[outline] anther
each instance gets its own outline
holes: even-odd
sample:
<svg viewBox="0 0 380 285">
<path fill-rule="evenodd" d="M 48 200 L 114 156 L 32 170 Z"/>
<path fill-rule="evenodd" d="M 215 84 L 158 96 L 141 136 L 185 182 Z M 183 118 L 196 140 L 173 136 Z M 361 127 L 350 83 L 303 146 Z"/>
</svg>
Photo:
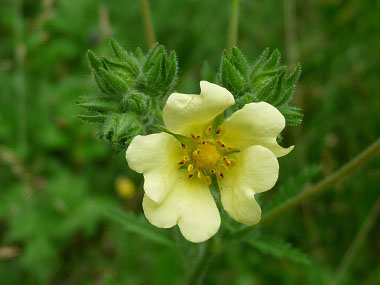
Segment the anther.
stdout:
<svg viewBox="0 0 380 285">
<path fill-rule="evenodd" d="M 212 129 L 212 126 L 208 126 L 205 132 L 206 135 L 209 136 Z"/>
<path fill-rule="evenodd" d="M 199 170 L 197 175 L 198 179 L 202 179 L 203 177 L 203 175 Z"/>
<path fill-rule="evenodd" d="M 230 159 L 229 161 L 228 159 L 225 155 L 223 158 L 223 160 L 228 167 L 231 163 Z"/>
<path fill-rule="evenodd" d="M 219 136 L 221 133 L 223 129 L 221 128 L 223 127 L 218 127 L 218 128 L 215 133 Z"/>
<path fill-rule="evenodd" d="M 196 139 L 195 135 L 191 133 L 191 137 L 195 140 Z"/>
<path fill-rule="evenodd" d="M 181 144 L 182 148 L 185 149 L 187 148 L 186 144 L 182 143 Z"/>
<path fill-rule="evenodd" d="M 229 152 L 231 152 L 235 149 L 232 147 L 228 147 L 227 150 Z"/>
<path fill-rule="evenodd" d="M 195 138 L 199 143 L 201 139 L 201 138 L 202 137 L 198 136 Z"/>
<path fill-rule="evenodd" d="M 206 144 L 206 141 L 203 141 L 201 142 L 203 146 L 204 145 Z"/>
<path fill-rule="evenodd" d="M 189 172 L 192 172 L 194 167 L 193 166 L 192 164 L 189 164 L 187 169 L 188 169 Z"/>
<path fill-rule="evenodd" d="M 192 178 L 193 177 L 193 173 L 192 173 L 187 176 L 190 178 Z"/>
<path fill-rule="evenodd" d="M 211 168 L 210 173 L 215 174 L 216 172 L 216 170 L 215 169 L 212 169 Z"/>
<path fill-rule="evenodd" d="M 219 173 L 219 176 L 222 178 L 224 178 L 224 174 L 223 173 Z"/>
<path fill-rule="evenodd" d="M 225 164 L 221 164 L 221 166 L 224 170 L 228 170 L 228 166 Z"/>
<path fill-rule="evenodd" d="M 211 178 L 209 176 L 205 176 L 206 183 L 209 185 L 211 185 Z"/>
<path fill-rule="evenodd" d="M 194 151 L 193 154 L 194 155 L 199 155 L 200 154 L 200 150 L 198 149 Z"/>
<path fill-rule="evenodd" d="M 184 165 L 185 162 L 183 161 L 181 161 L 177 164 L 182 165 Z"/>
<path fill-rule="evenodd" d="M 217 142 L 223 149 L 225 146 L 225 145 L 222 141 L 218 140 Z"/>
<path fill-rule="evenodd" d="M 183 159 L 185 162 L 189 161 L 190 160 L 189 156 L 184 156 Z"/>
</svg>

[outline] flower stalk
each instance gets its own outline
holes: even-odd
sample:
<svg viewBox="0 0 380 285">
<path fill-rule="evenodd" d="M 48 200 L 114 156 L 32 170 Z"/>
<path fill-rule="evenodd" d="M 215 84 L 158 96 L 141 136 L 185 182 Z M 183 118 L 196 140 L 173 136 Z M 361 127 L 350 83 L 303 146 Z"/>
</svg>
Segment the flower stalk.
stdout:
<svg viewBox="0 0 380 285">
<path fill-rule="evenodd" d="M 152 19 L 148 0 L 140 0 L 140 2 L 142 13 L 144 26 L 146 34 L 147 40 L 149 47 L 153 47 L 153 46 L 156 41 L 156 40 L 154 32 Z"/>
<path fill-rule="evenodd" d="M 238 29 L 239 8 L 240 1 L 241 0 L 232 0 L 232 7 L 229 26 L 228 46 L 228 50 L 231 51 L 234 46 L 236 46 L 237 41 Z"/>
</svg>

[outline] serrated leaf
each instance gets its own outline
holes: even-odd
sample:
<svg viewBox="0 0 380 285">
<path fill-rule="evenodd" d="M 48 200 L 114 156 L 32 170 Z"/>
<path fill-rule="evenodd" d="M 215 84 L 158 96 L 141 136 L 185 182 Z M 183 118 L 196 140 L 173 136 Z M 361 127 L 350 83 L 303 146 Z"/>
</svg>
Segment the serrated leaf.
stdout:
<svg viewBox="0 0 380 285">
<path fill-rule="evenodd" d="M 255 75 L 258 71 L 262 69 L 262 67 L 266 60 L 268 55 L 269 55 L 269 48 L 266 48 L 262 53 L 259 58 L 258 58 L 254 64 L 252 69 L 251 72 L 250 77 L 252 81 L 253 76 L 255 76 Z"/>
<path fill-rule="evenodd" d="M 281 99 L 281 96 L 285 87 L 285 69 L 283 73 L 279 75 L 276 86 L 275 90 L 272 97 L 271 96 L 270 101 L 272 105 L 277 106 L 277 102 Z"/>
<path fill-rule="evenodd" d="M 77 115 L 76 118 L 83 121 L 87 122 L 98 123 L 103 123 L 105 121 L 106 117 L 107 116 L 100 114 L 96 114 L 98 115 Z"/>
<path fill-rule="evenodd" d="M 300 76 L 302 69 L 302 67 L 300 63 L 296 66 L 296 68 L 291 75 L 290 74 L 286 81 L 286 85 L 288 89 L 289 88 L 294 87 L 297 82 Z"/>
<path fill-rule="evenodd" d="M 100 62 L 92 51 L 88 50 L 87 52 L 87 56 L 89 60 L 91 67 L 96 71 L 102 66 L 101 62 Z"/>
<path fill-rule="evenodd" d="M 232 55 L 231 60 L 232 58 L 233 63 L 239 71 L 244 77 L 248 77 L 249 71 L 249 65 L 247 60 L 245 57 L 238 48 L 234 47 L 233 49 L 232 47 Z"/>
<path fill-rule="evenodd" d="M 286 259 L 293 262 L 304 265 L 311 265 L 310 258 L 306 254 L 295 248 L 290 244 L 283 240 L 270 237 L 266 237 L 258 236 L 251 240 L 247 241 L 248 244 L 258 250 L 265 254 L 270 255 L 281 260 Z"/>
<path fill-rule="evenodd" d="M 84 108 L 90 111 L 103 112 L 105 112 L 116 111 L 118 108 L 116 104 L 112 102 L 96 101 L 89 101 L 87 102 L 81 102 L 77 103 L 79 106 Z"/>
<path fill-rule="evenodd" d="M 230 90 L 236 92 L 240 92 L 244 91 L 244 84 L 243 79 L 236 68 L 232 65 L 227 56 L 224 61 L 224 67 L 226 72 L 229 79 L 229 82 L 233 90 Z"/>
<path fill-rule="evenodd" d="M 107 82 L 111 88 L 115 90 L 115 92 L 124 92 L 128 90 L 128 85 L 121 79 L 113 73 L 103 68 L 99 68 L 100 73 L 102 74 L 104 78 Z"/>
<path fill-rule="evenodd" d="M 277 67 L 280 61 L 280 53 L 278 49 L 274 50 L 269 58 L 265 63 L 262 69 L 264 70 L 268 70 Z"/>
<path fill-rule="evenodd" d="M 157 243 L 163 245 L 168 246 L 172 246 L 174 245 L 172 241 L 165 230 L 159 229 L 148 223 L 143 217 L 139 217 L 132 213 L 125 212 L 120 209 L 111 208 L 113 209 L 105 209 L 106 216 L 121 225 L 124 230 L 131 233 L 137 234 L 143 238 Z"/>
<path fill-rule="evenodd" d="M 112 38 L 111 37 L 110 43 L 114 53 L 118 59 L 122 61 L 126 61 L 128 60 L 128 56 L 127 53 L 121 46 L 116 39 Z"/>
<path fill-rule="evenodd" d="M 260 101 L 267 101 L 271 96 L 276 87 L 277 82 L 277 78 L 275 77 L 273 77 L 266 85 L 257 92 L 256 96 L 259 102 Z"/>
<path fill-rule="evenodd" d="M 177 65 L 178 67 L 176 55 L 174 51 L 173 50 L 170 54 L 168 61 L 168 63 L 166 66 L 167 69 L 166 74 L 165 85 L 170 88 L 174 85 L 177 79 Z"/>
<path fill-rule="evenodd" d="M 303 115 L 300 108 L 294 106 L 282 105 L 283 106 L 279 106 L 278 108 L 282 114 L 283 114 L 286 119 L 286 123 L 289 125 L 297 125 L 301 123 L 303 118 Z"/>
</svg>

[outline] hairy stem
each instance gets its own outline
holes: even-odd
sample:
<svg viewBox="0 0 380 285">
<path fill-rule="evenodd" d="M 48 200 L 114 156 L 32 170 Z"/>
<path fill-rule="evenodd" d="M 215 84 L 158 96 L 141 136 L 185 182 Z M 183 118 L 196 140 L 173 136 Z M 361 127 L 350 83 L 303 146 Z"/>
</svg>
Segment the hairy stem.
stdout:
<svg viewBox="0 0 380 285">
<path fill-rule="evenodd" d="M 147 40 L 149 47 L 152 47 L 156 41 L 153 26 L 150 9 L 148 0 L 140 0 L 141 7 L 143 19 L 144 26 L 147 39 Z"/>
<path fill-rule="evenodd" d="M 290 209 L 296 206 L 322 192 L 328 189 L 337 182 L 350 174 L 376 155 L 376 154 L 380 149 L 380 139 L 377 140 L 356 157 L 342 167 L 334 173 L 323 180 L 316 185 L 312 186 L 293 198 L 289 200 L 277 208 L 271 211 L 264 215 L 260 223 L 263 224 L 275 218 L 281 214 L 285 211 Z M 234 233 L 233 236 L 235 238 L 241 238 L 252 231 L 253 227 L 244 227 L 244 228 Z"/>
<path fill-rule="evenodd" d="M 228 49 L 230 52 L 235 45 L 236 47 L 237 40 L 238 28 L 239 8 L 240 0 L 232 0 L 232 8 L 231 13 L 229 26 L 228 43 Z"/>
<path fill-rule="evenodd" d="M 330 284 L 340 284 L 342 278 L 352 262 L 354 258 L 364 241 L 375 222 L 380 212 L 380 195 L 379 195 L 368 215 L 347 251 L 342 260 Z"/>
</svg>

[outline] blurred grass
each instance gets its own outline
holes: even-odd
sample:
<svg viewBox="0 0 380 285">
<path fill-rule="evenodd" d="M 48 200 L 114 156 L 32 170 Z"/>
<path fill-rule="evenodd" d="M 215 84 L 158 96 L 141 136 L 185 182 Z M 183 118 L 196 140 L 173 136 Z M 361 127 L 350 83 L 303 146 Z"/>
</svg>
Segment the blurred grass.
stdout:
<svg viewBox="0 0 380 285">
<path fill-rule="evenodd" d="M 12 247 L 16 256 L 0 258 L 0 284 L 177 284 L 182 282 L 184 273 L 179 255 L 173 248 L 156 245 L 132 233 L 123 231 L 97 209 L 108 207 L 141 213 L 142 178 L 129 170 L 122 153 L 116 153 L 106 144 L 96 139 L 96 129 L 73 119 L 79 111 L 74 103 L 80 95 L 96 92 L 84 53 L 90 48 L 100 54 L 109 52 L 108 39 L 113 35 L 128 49 L 147 48 L 138 1 L 4 0 L 0 2 L 0 151 L 0 248 Z M 241 1 L 239 24 L 238 46 L 253 60 L 265 47 L 278 48 L 288 63 L 302 62 L 303 71 L 297 92 L 297 103 L 304 108 L 305 116 L 302 127 L 286 129 L 283 145 L 297 145 L 292 154 L 281 159 L 280 185 L 309 165 L 320 165 L 322 173 L 313 180 L 329 175 L 375 140 L 380 133 L 379 118 L 380 103 L 379 96 L 380 39 L 377 35 L 380 25 L 378 1 L 338 0 L 323 0 L 287 1 L 295 10 L 277 0 L 253 1 Z M 219 255 L 212 263 L 206 279 L 206 284 L 295 284 L 324 284 L 330 280 L 379 194 L 380 162 L 377 157 L 356 173 L 317 199 L 289 212 L 261 229 L 267 235 L 283 239 L 307 254 L 312 262 L 311 267 L 264 255 L 249 246 L 233 246 Z M 227 45 L 228 22 L 231 1 L 159 0 L 150 3 L 157 39 L 169 49 L 175 49 L 179 57 L 180 79 L 177 90 L 181 92 L 197 92 L 199 79 L 212 79 L 217 70 L 222 51 Z M 376 223 L 343 279 L 343 284 L 380 284 L 379 250 L 379 228 Z M 131 200 L 122 200 L 113 187 L 118 176 L 130 176 L 141 191 Z M 263 202 L 269 201 L 277 194 L 275 190 L 261 195 Z"/>
</svg>

